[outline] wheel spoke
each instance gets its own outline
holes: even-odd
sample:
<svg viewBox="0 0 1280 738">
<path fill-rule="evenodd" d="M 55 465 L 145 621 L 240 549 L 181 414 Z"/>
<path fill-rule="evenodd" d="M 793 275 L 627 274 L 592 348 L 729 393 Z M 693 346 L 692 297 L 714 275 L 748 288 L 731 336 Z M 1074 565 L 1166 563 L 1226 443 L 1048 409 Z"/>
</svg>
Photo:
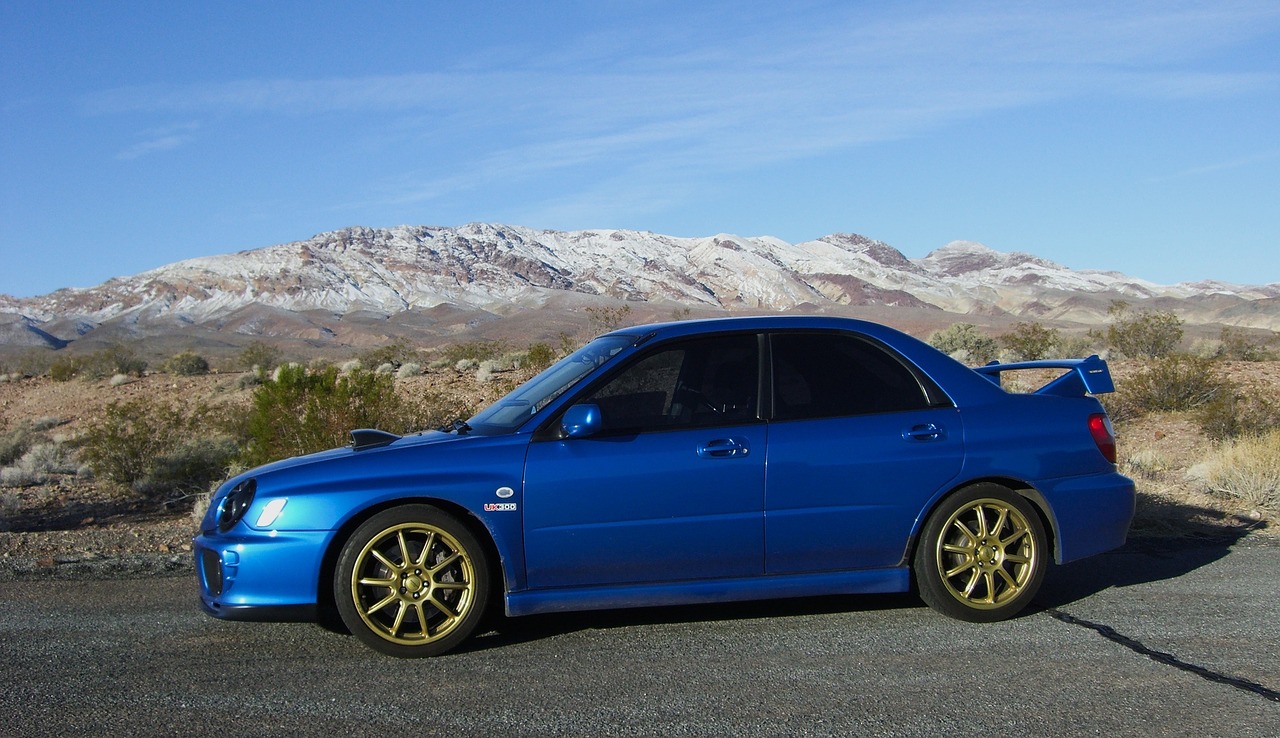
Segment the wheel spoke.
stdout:
<svg viewBox="0 0 1280 738">
<path fill-rule="evenodd" d="M 454 619 L 460 616 L 460 612 L 455 610 L 447 603 L 441 600 L 433 594 L 427 600 L 450 619 Z"/>
<path fill-rule="evenodd" d="M 372 549 L 370 553 L 375 558 L 384 566 L 393 571 L 399 571 L 402 567 L 392 562 L 380 551 L 376 549 Z"/>
<path fill-rule="evenodd" d="M 436 539 L 436 533 L 433 531 L 428 532 L 427 537 L 420 555 L 414 565 L 420 567 L 427 567 L 426 562 L 434 546 Z"/>
<path fill-rule="evenodd" d="M 975 567 L 975 561 L 971 556 L 969 558 L 954 568 L 943 573 L 945 578 L 949 579 L 958 575 L 965 571 Z"/>
<path fill-rule="evenodd" d="M 1007 563 L 1018 564 L 1031 564 L 1031 558 L 1026 556 L 1011 554 L 1005 554 L 1004 559 Z"/>
<path fill-rule="evenodd" d="M 1001 545 L 1007 548 L 1014 543 L 1025 536 L 1028 532 L 1028 529 L 1024 528 L 1018 528 L 1008 537 L 1000 540 Z"/>
<path fill-rule="evenodd" d="M 462 591 L 469 590 L 472 586 L 466 582 L 438 582 L 433 585 L 435 589 L 454 591 Z"/>
<path fill-rule="evenodd" d="M 979 537 L 985 537 L 989 535 L 990 531 L 988 527 L 985 506 L 979 503 L 973 509 L 976 515 Z"/>
<path fill-rule="evenodd" d="M 1008 586 L 1009 590 L 1015 593 L 1020 589 L 1020 585 L 1016 580 L 1009 572 L 1002 568 L 999 568 L 995 570 Z"/>
<path fill-rule="evenodd" d="M 394 578 L 385 579 L 363 578 L 357 581 L 360 586 L 379 587 L 386 587 L 394 589 L 397 584 L 397 580 Z"/>
<path fill-rule="evenodd" d="M 969 556 L 973 555 L 974 547 L 970 546 L 964 546 L 956 544 L 946 544 L 944 543 L 941 548 L 942 551 L 946 553 L 960 554 Z"/>
<path fill-rule="evenodd" d="M 956 528 L 975 545 L 979 539 L 977 534 L 976 534 L 969 529 L 964 522 L 957 518 L 954 522 L 954 527 Z"/>
<path fill-rule="evenodd" d="M 365 614 L 370 616 L 395 602 L 399 599 L 393 590 L 387 597 L 365 610 Z"/>
<path fill-rule="evenodd" d="M 448 556 L 444 560 L 428 569 L 434 580 L 434 576 L 456 561 L 462 559 L 462 554 L 455 551 L 452 555 Z"/>
<path fill-rule="evenodd" d="M 1008 522 L 1008 508 L 1000 507 L 996 523 L 992 528 L 990 532 L 998 536 L 1005 527 Z"/>
<path fill-rule="evenodd" d="M 404 620 L 405 615 L 409 607 L 409 603 L 401 602 L 394 621 L 389 630 L 392 636 L 398 636 Z"/>
<path fill-rule="evenodd" d="M 403 565 L 406 569 L 410 564 L 411 558 L 408 549 L 407 541 L 403 530 L 397 531 L 397 539 L 401 554 L 401 561 Z"/>
<path fill-rule="evenodd" d="M 981 570 L 974 568 L 968 582 L 963 591 L 964 598 L 972 598 L 973 592 L 981 577 Z"/>
<path fill-rule="evenodd" d="M 994 575 L 990 572 L 984 572 L 982 576 L 986 589 L 986 596 L 981 601 L 988 604 L 994 604 L 995 588 Z"/>
</svg>

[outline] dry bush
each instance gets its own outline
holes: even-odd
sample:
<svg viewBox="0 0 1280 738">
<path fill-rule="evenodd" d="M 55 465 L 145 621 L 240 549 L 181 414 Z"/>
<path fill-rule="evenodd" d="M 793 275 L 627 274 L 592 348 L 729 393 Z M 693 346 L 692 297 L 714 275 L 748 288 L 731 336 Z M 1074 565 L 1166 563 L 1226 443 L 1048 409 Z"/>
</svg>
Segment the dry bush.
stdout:
<svg viewBox="0 0 1280 738">
<path fill-rule="evenodd" d="M 1273 430 L 1267 434 L 1240 439 L 1226 443 L 1206 462 L 1198 468 L 1197 472 L 1213 492 L 1235 498 L 1255 507 L 1280 513 L 1280 430 Z"/>
<path fill-rule="evenodd" d="M 1183 354 L 1176 354 L 1153 360 L 1136 373 L 1118 382 L 1115 393 L 1101 398 L 1112 418 L 1118 422 L 1132 419 L 1155 412 L 1186 412 L 1195 410 L 1234 393 L 1235 385 L 1219 373 L 1217 365 L 1210 359 Z"/>
</svg>

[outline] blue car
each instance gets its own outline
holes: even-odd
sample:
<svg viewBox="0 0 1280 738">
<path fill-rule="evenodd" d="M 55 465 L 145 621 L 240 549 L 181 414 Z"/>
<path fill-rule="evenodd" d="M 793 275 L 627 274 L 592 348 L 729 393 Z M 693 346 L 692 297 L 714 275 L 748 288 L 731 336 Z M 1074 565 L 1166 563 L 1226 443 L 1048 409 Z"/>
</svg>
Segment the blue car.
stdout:
<svg viewBox="0 0 1280 738">
<path fill-rule="evenodd" d="M 1033 599 L 1051 559 L 1062 564 L 1123 545 L 1134 510 L 1135 485 L 1116 471 L 1113 428 L 1095 394 L 1113 391 L 1109 368 L 1098 358 L 968 368 L 917 339 L 882 325 L 841 318 L 778 316 L 679 322 L 627 328 L 598 337 L 467 421 L 405 438 L 374 430 L 353 430 L 351 446 L 274 463 L 229 479 L 216 493 L 194 545 L 203 607 L 215 617 L 237 620 L 322 619 L 335 612 L 350 631 L 375 650 L 400 657 L 433 656 L 457 647 L 489 612 L 502 608 L 506 615 L 852 593 L 903 592 L 915 585 L 924 602 L 948 616 L 978 623 L 1012 617 Z M 1010 394 L 999 386 L 1002 371 L 1056 368 L 1058 377 L 1033 394 Z"/>
</svg>

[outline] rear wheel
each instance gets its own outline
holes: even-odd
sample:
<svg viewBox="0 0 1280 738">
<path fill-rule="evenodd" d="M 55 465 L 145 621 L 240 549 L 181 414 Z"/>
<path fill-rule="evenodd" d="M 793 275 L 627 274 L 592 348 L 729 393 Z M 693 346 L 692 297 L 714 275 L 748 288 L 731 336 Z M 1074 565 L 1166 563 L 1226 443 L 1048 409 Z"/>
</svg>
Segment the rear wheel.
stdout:
<svg viewBox="0 0 1280 738">
<path fill-rule="evenodd" d="M 426 657 L 447 652 L 468 637 L 483 617 L 489 593 L 489 569 L 485 551 L 473 534 L 453 516 L 429 505 L 406 505 L 379 513 L 359 527 L 345 545 L 339 559 L 334 584 L 335 601 L 344 624 L 367 645 L 383 653 L 400 657 Z"/>
<path fill-rule="evenodd" d="M 990 622 L 1009 618 L 1024 608 L 1038 592 L 1047 565 L 1046 536 L 1043 525 L 1030 503 L 1009 489 L 995 484 L 978 484 L 960 491 L 943 501 L 927 521 L 914 557 L 914 571 L 920 595 L 929 606 L 951 617 L 972 622 Z"/>
</svg>

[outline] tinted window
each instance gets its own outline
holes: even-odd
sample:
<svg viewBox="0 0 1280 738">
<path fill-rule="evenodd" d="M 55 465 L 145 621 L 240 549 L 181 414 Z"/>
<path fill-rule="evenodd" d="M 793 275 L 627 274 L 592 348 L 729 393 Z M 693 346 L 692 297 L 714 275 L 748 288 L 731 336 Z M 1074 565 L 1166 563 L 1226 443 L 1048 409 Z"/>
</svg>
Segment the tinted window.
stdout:
<svg viewBox="0 0 1280 738">
<path fill-rule="evenodd" d="M 772 335 L 774 417 L 778 419 L 816 418 L 921 409 L 929 405 L 926 395 L 914 373 L 897 358 L 878 345 L 848 334 L 824 333 L 785 333 Z"/>
<path fill-rule="evenodd" d="M 698 339 L 665 346 L 641 358 L 604 385 L 579 401 L 599 404 L 605 431 L 618 432 L 656 430 L 740 423 L 756 418 L 758 378 L 757 337 L 753 334 Z"/>
</svg>

